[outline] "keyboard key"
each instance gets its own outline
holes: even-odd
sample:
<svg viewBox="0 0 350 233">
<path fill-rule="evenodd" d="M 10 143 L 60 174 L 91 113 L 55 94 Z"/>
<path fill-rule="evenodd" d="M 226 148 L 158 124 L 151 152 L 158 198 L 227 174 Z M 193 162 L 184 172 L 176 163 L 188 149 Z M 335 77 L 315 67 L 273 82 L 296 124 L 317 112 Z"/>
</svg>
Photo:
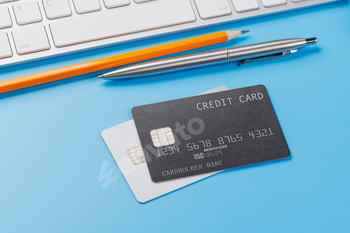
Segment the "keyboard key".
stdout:
<svg viewBox="0 0 350 233">
<path fill-rule="evenodd" d="M 12 21 L 10 16 L 9 11 L 7 7 L 2 6 L 1 8 L 0 6 L 0 29 L 5 28 L 12 27 Z"/>
<path fill-rule="evenodd" d="M 106 11 L 97 17 L 93 14 L 87 14 L 82 17 L 78 17 L 70 20 L 52 21 L 50 25 L 51 31 L 54 41 L 56 47 L 62 47 L 107 38 L 119 36 L 143 31 L 192 22 L 196 20 L 191 4 L 188 0 L 169 0 L 167 1 L 154 1 L 148 4 L 139 4 L 132 8 L 128 7 L 124 7 L 118 8 L 118 11 Z M 104 27 L 100 25 L 114 25 L 118 26 Z"/>
<path fill-rule="evenodd" d="M 257 0 L 232 0 L 233 6 L 234 4 L 235 11 L 239 13 L 249 11 L 255 10 L 259 9 L 259 6 Z"/>
<path fill-rule="evenodd" d="M 13 9 L 15 14 L 16 20 L 19 25 L 23 25 L 33 23 L 42 21 L 42 18 L 40 10 L 37 2 L 35 1 L 28 1 L 30 2 L 25 2 L 13 5 Z"/>
<path fill-rule="evenodd" d="M 141 3 L 150 1 L 154 1 L 152 0 L 134 0 L 135 3 Z"/>
<path fill-rule="evenodd" d="M 15 1 L 18 1 L 16 0 L 0 0 L 0 4 L 3 3 Z"/>
<path fill-rule="evenodd" d="M 82 14 L 97 11 L 101 10 L 101 8 L 100 4 L 98 0 L 73 0 L 74 5 L 77 13 L 80 14 Z"/>
<path fill-rule="evenodd" d="M 50 49 L 50 47 L 47 36 L 46 31 L 44 26 L 40 25 L 37 26 L 28 27 L 24 27 L 23 29 L 14 30 L 12 33 L 16 48 L 18 54 L 21 55 L 37 52 Z"/>
<path fill-rule="evenodd" d="M 70 8 L 68 0 L 43 0 L 43 3 L 46 15 L 48 19 L 53 19 L 65 17 L 70 16 L 72 15 L 71 8 Z"/>
<path fill-rule="evenodd" d="M 266 7 L 271 7 L 281 5 L 285 5 L 287 2 L 287 0 L 262 0 L 263 6 Z"/>
<path fill-rule="evenodd" d="M 7 33 L 3 32 L 0 32 L 0 59 L 11 57 L 12 57 L 12 51 L 9 42 L 8 38 Z"/>
<path fill-rule="evenodd" d="M 128 5 L 130 4 L 130 0 L 104 0 L 104 1 L 106 8 L 110 8 L 108 9 L 112 8 Z"/>
<path fill-rule="evenodd" d="M 232 13 L 229 5 L 227 1 L 228 0 L 195 0 L 200 16 L 203 19 L 208 19 L 212 18 L 226 15 L 230 15 Z"/>
</svg>

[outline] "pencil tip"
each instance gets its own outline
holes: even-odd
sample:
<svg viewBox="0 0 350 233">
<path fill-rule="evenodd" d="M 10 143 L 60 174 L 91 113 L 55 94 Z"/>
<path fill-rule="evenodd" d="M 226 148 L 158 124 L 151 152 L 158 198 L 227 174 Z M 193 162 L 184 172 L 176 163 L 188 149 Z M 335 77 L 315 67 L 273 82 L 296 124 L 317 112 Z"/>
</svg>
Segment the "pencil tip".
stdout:
<svg viewBox="0 0 350 233">
<path fill-rule="evenodd" d="M 240 31 L 226 31 L 228 37 L 228 41 L 233 39 L 239 36 L 248 32 L 250 31 L 248 30 L 242 30 Z"/>
</svg>

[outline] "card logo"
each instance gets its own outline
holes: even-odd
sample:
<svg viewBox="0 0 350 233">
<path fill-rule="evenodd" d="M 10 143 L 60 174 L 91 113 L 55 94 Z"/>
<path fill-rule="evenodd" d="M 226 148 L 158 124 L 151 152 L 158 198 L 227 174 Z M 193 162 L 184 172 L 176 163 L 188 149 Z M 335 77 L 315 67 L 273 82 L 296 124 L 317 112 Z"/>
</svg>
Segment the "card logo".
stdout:
<svg viewBox="0 0 350 233">
<path fill-rule="evenodd" d="M 175 143 L 175 138 L 171 128 L 170 127 L 166 127 L 164 128 L 156 129 L 151 131 L 150 133 L 152 140 L 153 144 L 155 147 L 159 147 L 171 145 Z"/>
</svg>

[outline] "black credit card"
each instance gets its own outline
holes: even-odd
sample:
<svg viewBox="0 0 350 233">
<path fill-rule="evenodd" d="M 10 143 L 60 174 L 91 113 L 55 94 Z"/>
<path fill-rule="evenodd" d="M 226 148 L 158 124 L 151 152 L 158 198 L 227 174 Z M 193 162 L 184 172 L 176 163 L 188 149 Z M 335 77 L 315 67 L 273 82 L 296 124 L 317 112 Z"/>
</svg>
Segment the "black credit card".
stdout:
<svg viewBox="0 0 350 233">
<path fill-rule="evenodd" d="M 175 100 L 136 107 L 132 111 L 138 133 L 144 152 L 151 177 L 154 182 L 158 182 L 198 174 L 279 159 L 288 157 L 290 152 L 265 86 L 260 85 L 238 89 Z"/>
</svg>

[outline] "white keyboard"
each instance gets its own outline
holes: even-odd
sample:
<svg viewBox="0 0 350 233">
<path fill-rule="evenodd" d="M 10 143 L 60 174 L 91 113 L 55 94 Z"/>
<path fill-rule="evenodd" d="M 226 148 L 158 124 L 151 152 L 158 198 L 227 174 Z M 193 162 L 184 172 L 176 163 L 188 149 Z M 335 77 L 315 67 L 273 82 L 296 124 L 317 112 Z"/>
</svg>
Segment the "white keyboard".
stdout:
<svg viewBox="0 0 350 233">
<path fill-rule="evenodd" d="M 342 0 L 152 0 L 14 0 L 0 0 L 0 67 L 90 49 L 156 36 L 233 21 L 289 10 L 312 6 L 330 2 L 338 2 Z"/>
</svg>

